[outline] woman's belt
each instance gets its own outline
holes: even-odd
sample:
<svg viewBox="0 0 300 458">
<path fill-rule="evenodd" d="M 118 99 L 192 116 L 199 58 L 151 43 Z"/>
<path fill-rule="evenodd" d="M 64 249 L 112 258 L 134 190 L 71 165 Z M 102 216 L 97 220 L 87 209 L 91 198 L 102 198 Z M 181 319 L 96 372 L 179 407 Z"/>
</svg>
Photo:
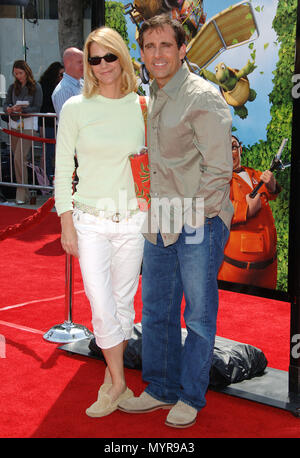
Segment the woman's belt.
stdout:
<svg viewBox="0 0 300 458">
<path fill-rule="evenodd" d="M 74 201 L 74 207 L 82 211 L 82 212 L 90 214 L 94 216 L 102 218 L 111 219 L 113 222 L 118 223 L 122 220 L 127 219 L 138 213 L 140 211 L 139 208 L 138 208 L 134 210 L 123 211 L 121 212 L 102 210 L 98 208 L 76 201 Z"/>
<path fill-rule="evenodd" d="M 277 258 L 277 252 L 273 257 L 269 259 L 264 261 L 254 262 L 245 262 L 236 260 L 224 255 L 224 261 L 239 268 L 250 270 L 250 269 L 254 269 L 261 270 L 272 264 Z"/>
</svg>

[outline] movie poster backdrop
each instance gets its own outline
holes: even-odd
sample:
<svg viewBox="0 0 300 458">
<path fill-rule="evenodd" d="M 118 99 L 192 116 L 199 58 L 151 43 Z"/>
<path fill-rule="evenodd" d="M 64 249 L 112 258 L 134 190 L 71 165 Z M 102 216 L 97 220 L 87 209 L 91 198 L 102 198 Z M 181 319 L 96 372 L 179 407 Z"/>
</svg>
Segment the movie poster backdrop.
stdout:
<svg viewBox="0 0 300 458">
<path fill-rule="evenodd" d="M 232 0 L 195 0 L 168 2 L 160 0 L 148 2 L 138 1 L 132 2 L 133 10 L 128 14 L 128 1 L 119 2 L 127 6 L 126 21 L 130 51 L 136 62 L 141 62 L 138 46 L 136 42 L 136 30 L 143 16 L 154 14 L 157 8 L 165 8 L 169 14 L 181 20 L 186 28 L 189 40 L 187 49 L 192 45 L 191 51 L 187 53 L 191 70 L 205 78 L 218 88 L 229 106 L 233 118 L 232 131 L 238 148 L 233 151 L 239 155 L 240 167 L 234 172 L 231 187 L 231 197 L 235 210 L 229 239 L 225 251 L 225 257 L 218 276 L 220 288 L 286 300 L 288 288 L 289 214 L 293 112 L 293 99 L 299 97 L 295 76 L 295 52 L 297 16 L 297 0 L 254 0 L 247 2 L 239 2 Z M 260 174 L 267 170 L 271 170 L 276 182 L 275 188 L 261 183 Z M 247 197 L 251 199 L 260 200 L 252 215 Z M 216 28 L 221 41 L 225 39 L 225 44 L 217 45 Z M 216 44 L 216 55 L 208 55 Z"/>
</svg>

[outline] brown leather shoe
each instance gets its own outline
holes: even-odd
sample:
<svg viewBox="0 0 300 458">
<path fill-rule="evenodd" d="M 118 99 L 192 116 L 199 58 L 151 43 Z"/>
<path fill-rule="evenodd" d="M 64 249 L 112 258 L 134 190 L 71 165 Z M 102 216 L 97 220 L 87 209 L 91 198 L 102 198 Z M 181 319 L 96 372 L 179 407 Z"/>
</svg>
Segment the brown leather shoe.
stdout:
<svg viewBox="0 0 300 458">
<path fill-rule="evenodd" d="M 164 409 L 168 409 L 172 408 L 175 404 L 169 404 L 158 400 L 154 398 L 144 391 L 139 397 L 133 397 L 129 399 L 121 401 L 118 405 L 118 409 L 125 412 L 130 413 L 145 413 L 154 411 L 161 408 Z"/>
<path fill-rule="evenodd" d="M 178 401 L 174 407 L 170 411 L 165 422 L 166 425 L 176 428 L 184 428 L 192 426 L 196 422 L 197 416 L 198 411 L 196 409 L 181 401 Z"/>
</svg>

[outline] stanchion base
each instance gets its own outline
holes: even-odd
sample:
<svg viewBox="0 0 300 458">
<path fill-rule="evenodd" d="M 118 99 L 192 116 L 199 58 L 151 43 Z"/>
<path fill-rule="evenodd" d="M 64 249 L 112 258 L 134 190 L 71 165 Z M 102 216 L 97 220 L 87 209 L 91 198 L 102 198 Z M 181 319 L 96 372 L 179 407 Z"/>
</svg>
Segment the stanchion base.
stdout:
<svg viewBox="0 0 300 458">
<path fill-rule="evenodd" d="M 93 335 L 85 326 L 66 321 L 62 324 L 56 325 L 53 327 L 43 335 L 43 338 L 48 341 L 56 343 L 70 343 L 79 341 L 85 339 L 89 338 Z"/>
</svg>

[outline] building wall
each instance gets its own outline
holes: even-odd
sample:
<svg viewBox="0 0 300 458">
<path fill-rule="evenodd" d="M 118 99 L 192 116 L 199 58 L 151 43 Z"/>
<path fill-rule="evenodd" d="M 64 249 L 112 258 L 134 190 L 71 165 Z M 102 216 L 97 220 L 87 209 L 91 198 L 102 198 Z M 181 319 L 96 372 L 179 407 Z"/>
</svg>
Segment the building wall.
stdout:
<svg viewBox="0 0 300 458">
<path fill-rule="evenodd" d="M 25 40 L 27 49 L 26 52 L 26 60 L 33 72 L 35 79 L 38 80 L 42 74 L 51 63 L 55 61 L 61 61 L 58 39 L 58 20 L 50 19 L 39 19 L 36 25 L 25 20 Z M 12 67 L 15 60 L 20 59 L 24 59 L 23 36 L 23 21 L 19 18 L 0 18 L 0 107 L 10 84 L 13 82 Z M 90 19 L 84 19 L 84 37 L 86 37 L 90 31 Z"/>
</svg>

